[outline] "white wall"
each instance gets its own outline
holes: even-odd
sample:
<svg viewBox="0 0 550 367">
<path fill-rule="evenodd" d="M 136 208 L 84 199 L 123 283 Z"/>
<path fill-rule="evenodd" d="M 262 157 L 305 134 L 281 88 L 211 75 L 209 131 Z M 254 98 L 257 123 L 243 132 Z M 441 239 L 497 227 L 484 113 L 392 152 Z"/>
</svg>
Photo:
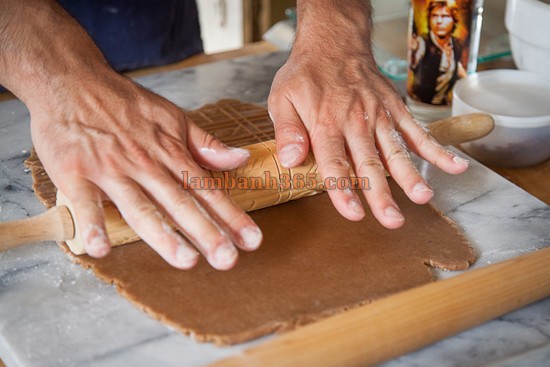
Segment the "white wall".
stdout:
<svg viewBox="0 0 550 367">
<path fill-rule="evenodd" d="M 409 10 L 410 6 L 410 0 L 371 0 L 374 12 L 374 17 L 373 17 L 375 21 L 384 21 L 386 20 L 400 18 L 408 15 Z"/>
<path fill-rule="evenodd" d="M 196 0 L 198 6 L 201 29 L 201 34 L 205 51 L 207 54 L 236 49 L 243 47 L 243 0 Z"/>
</svg>

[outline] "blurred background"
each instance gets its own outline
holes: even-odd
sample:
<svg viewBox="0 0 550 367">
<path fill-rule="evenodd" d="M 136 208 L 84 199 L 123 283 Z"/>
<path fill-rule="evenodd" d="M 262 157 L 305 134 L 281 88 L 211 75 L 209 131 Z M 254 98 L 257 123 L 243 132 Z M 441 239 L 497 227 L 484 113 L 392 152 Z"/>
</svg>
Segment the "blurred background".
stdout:
<svg viewBox="0 0 550 367">
<path fill-rule="evenodd" d="M 238 49 L 249 43 L 260 41 L 268 30 L 282 21 L 289 20 L 286 25 L 291 26 L 295 11 L 296 0 L 198 0 L 198 5 L 204 45 L 206 54 Z M 372 0 L 374 11 L 376 42 L 378 46 L 397 56 L 405 53 L 407 29 L 407 21 L 410 4 L 410 0 Z M 505 35 L 504 16 L 506 0 L 484 0 L 484 35 L 492 37 Z M 285 31 L 280 32 L 286 35 Z"/>
<path fill-rule="evenodd" d="M 201 27 L 201 34 L 206 55 L 210 54 L 243 48 L 248 44 L 264 40 L 282 50 L 289 50 L 293 41 L 296 18 L 296 0 L 197 0 Z M 380 70 L 401 88 L 407 76 L 407 65 L 406 60 L 408 20 L 410 0 L 372 0 L 374 27 L 374 53 Z M 506 4 L 506 0 L 483 0 L 483 20 L 478 59 L 478 64 L 511 56 L 510 45 L 504 22 Z"/>
</svg>

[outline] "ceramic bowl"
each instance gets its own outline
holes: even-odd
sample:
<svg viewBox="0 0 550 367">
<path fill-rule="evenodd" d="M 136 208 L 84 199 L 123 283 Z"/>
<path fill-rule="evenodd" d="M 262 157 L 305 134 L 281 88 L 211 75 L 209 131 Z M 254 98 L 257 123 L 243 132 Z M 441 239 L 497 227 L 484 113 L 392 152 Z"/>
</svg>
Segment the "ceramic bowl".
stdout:
<svg viewBox="0 0 550 367">
<path fill-rule="evenodd" d="M 490 113 L 495 121 L 495 128 L 490 134 L 483 138 L 469 143 L 462 144 L 462 148 L 470 155 L 483 163 L 496 166 L 519 167 L 534 165 L 550 158 L 550 80 L 530 72 L 515 70 L 491 70 L 472 74 L 458 81 L 455 85 L 453 91 L 452 115 L 457 115 L 476 112 L 483 112 Z"/>
<path fill-rule="evenodd" d="M 514 60 L 519 69 L 533 72 L 550 77 L 550 0 L 507 0 L 505 19 L 505 24 L 509 33 L 510 43 Z"/>
</svg>

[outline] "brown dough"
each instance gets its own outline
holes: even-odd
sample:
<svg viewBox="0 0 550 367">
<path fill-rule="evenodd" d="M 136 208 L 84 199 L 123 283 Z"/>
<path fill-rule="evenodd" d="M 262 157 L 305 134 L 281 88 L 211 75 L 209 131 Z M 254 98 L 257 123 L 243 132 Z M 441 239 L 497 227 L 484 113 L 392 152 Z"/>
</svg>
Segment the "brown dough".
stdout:
<svg viewBox="0 0 550 367">
<path fill-rule="evenodd" d="M 216 271 L 203 260 L 191 271 L 182 271 L 171 267 L 143 242 L 114 248 L 107 258 L 98 260 L 87 256 L 73 256 L 78 263 L 93 270 L 103 280 L 116 285 L 118 291 L 152 316 L 201 341 L 212 341 L 218 344 L 235 344 L 277 331 L 286 330 L 370 302 L 375 299 L 430 282 L 433 278 L 428 265 L 450 270 L 466 269 L 475 259 L 475 254 L 464 237 L 450 221 L 428 205 L 420 206 L 411 203 L 394 182 L 390 180 L 391 189 L 407 220 L 405 226 L 398 230 L 386 230 L 369 213 L 362 222 L 347 221 L 335 211 L 326 193 L 250 213 L 264 232 L 264 241 L 260 249 L 251 253 L 241 253 L 237 266 L 229 272 Z M 37 195 L 51 203 L 51 194 L 56 191 L 44 176 L 40 163 L 34 155 L 28 160 L 36 180 Z"/>
</svg>

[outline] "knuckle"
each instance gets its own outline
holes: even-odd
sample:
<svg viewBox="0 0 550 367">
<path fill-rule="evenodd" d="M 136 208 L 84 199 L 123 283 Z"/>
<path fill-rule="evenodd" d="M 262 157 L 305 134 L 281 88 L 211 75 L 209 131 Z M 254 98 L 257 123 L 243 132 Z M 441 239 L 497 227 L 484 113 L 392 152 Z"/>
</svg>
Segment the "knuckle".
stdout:
<svg viewBox="0 0 550 367">
<path fill-rule="evenodd" d="M 60 167 L 60 172 L 70 172 L 71 175 L 76 176 L 86 176 L 88 172 L 88 167 L 82 160 L 74 158 L 70 158 L 61 162 Z"/>
<path fill-rule="evenodd" d="M 332 158 L 327 161 L 325 167 L 326 172 L 330 173 L 333 172 L 346 172 L 348 171 L 350 166 L 346 159 L 339 158 Z"/>
<path fill-rule="evenodd" d="M 183 195 L 180 195 L 176 201 L 174 203 L 174 212 L 175 218 L 182 218 L 188 215 L 189 215 L 189 210 L 195 206 L 195 201 L 193 197 L 189 194 L 187 193 Z"/>
<path fill-rule="evenodd" d="M 294 123 L 287 121 L 278 121 L 278 123 L 276 126 L 276 131 L 278 138 L 287 141 L 294 141 L 301 140 L 296 138 L 300 137 L 303 140 L 301 131 Z"/>
<path fill-rule="evenodd" d="M 429 156 L 426 160 L 427 160 L 433 165 L 439 167 L 441 163 L 442 162 L 449 159 L 449 152 L 442 148 L 441 149 L 441 150 L 434 154 Z"/>
<path fill-rule="evenodd" d="M 420 138 L 419 144 L 419 148 L 422 150 L 430 149 L 431 148 L 435 148 L 437 149 L 439 145 L 431 135 L 426 132 L 423 132 Z"/>
<path fill-rule="evenodd" d="M 374 98 L 370 100 L 369 104 L 372 111 L 376 111 L 378 113 L 381 109 L 382 108 L 381 103 L 380 103 L 378 98 Z"/>
<path fill-rule="evenodd" d="M 365 176 L 366 175 L 371 171 L 376 171 L 380 172 L 384 171 L 384 168 L 382 163 L 379 158 L 372 157 L 368 157 L 364 159 L 357 165 L 357 174 L 361 176 Z"/>
<path fill-rule="evenodd" d="M 129 178 L 125 177 L 112 177 L 109 181 L 105 182 L 106 185 L 110 185 L 116 182 L 118 185 L 112 193 L 113 197 L 112 196 L 113 201 L 116 201 L 116 198 L 121 198 L 121 204 L 125 204 L 136 207 L 143 204 L 143 198 L 133 182 Z"/>
<path fill-rule="evenodd" d="M 145 168 L 154 166 L 153 160 L 148 152 L 139 144 L 135 142 L 130 142 L 126 144 L 127 156 L 135 163 L 139 166 Z M 113 159 L 112 154 L 111 156 L 111 162 Z"/>
<path fill-rule="evenodd" d="M 92 213 L 96 212 L 102 208 L 101 202 L 99 200 L 95 200 L 91 198 L 75 198 L 77 199 L 71 200 L 72 204 L 75 209 L 76 210 L 80 210 L 86 213 Z"/>
<path fill-rule="evenodd" d="M 163 134 L 159 136 L 160 147 L 168 157 L 178 157 L 182 156 L 182 152 L 184 152 L 187 150 L 181 140 L 172 136 L 168 134 Z"/>
<path fill-rule="evenodd" d="M 391 149 L 387 157 L 387 164 L 391 164 L 396 161 L 400 160 L 404 160 L 408 161 L 409 157 L 405 150 L 400 147 L 396 147 Z"/>
<path fill-rule="evenodd" d="M 153 205 L 149 203 L 145 203 L 141 202 L 143 203 L 138 203 L 134 204 L 132 210 L 128 212 L 128 215 L 134 220 L 138 222 L 145 220 L 151 220 L 153 219 L 158 220 L 160 219 L 157 211 Z"/>
<path fill-rule="evenodd" d="M 210 206 L 212 206 L 221 201 L 225 199 L 226 199 L 226 195 L 222 190 L 218 189 L 206 189 L 200 191 L 200 196 L 203 201 Z"/>
<path fill-rule="evenodd" d="M 204 131 L 201 139 L 201 146 L 207 148 L 211 148 L 218 144 L 220 142 L 219 141 L 215 136 Z"/>
<path fill-rule="evenodd" d="M 356 125 L 363 126 L 364 126 L 367 114 L 363 111 L 363 109 L 354 108 L 349 114 L 349 122 Z"/>
<path fill-rule="evenodd" d="M 120 172 L 123 172 L 123 167 L 124 163 L 123 162 L 126 157 L 122 157 L 116 153 L 112 152 L 108 152 L 103 155 L 102 161 L 102 170 L 109 175 L 115 175 Z"/>
<path fill-rule="evenodd" d="M 402 128 L 400 127 L 404 124 L 402 123 L 408 119 L 412 119 L 412 116 L 403 108 L 398 105 L 394 104 L 392 105 L 394 106 L 392 110 L 393 111 L 392 116 L 396 124 L 397 128 Z"/>
</svg>

